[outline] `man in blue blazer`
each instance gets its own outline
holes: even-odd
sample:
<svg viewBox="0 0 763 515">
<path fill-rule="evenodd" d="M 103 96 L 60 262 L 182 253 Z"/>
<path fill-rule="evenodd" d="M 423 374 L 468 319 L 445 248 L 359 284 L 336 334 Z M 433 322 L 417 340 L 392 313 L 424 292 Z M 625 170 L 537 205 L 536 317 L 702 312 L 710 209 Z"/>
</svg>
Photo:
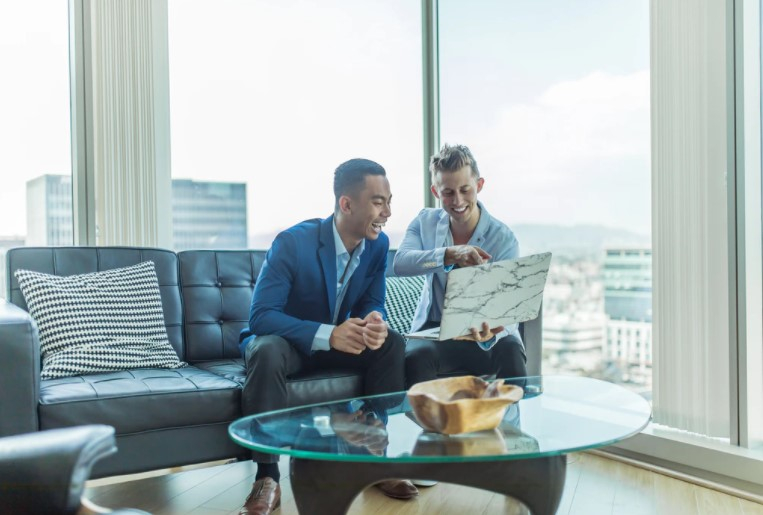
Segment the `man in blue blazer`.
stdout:
<svg viewBox="0 0 763 515">
<path fill-rule="evenodd" d="M 385 272 L 389 241 L 382 229 L 390 215 L 391 192 L 384 168 L 375 162 L 364 159 L 353 159 L 342 164 L 336 169 L 334 179 L 335 206 L 333 215 L 325 219 L 307 220 L 280 233 L 275 239 L 267 255 L 254 289 L 250 313 L 249 328 L 242 331 L 240 345 L 246 361 L 247 374 L 242 396 L 244 414 L 254 414 L 288 407 L 286 378 L 306 370 L 346 368 L 359 369 L 364 372 L 364 394 L 371 395 L 404 390 L 404 339 L 385 324 Z M 253 453 L 258 469 L 252 491 L 240 513 L 269 514 L 280 502 L 278 455 Z M 408 499 L 418 493 L 409 481 L 391 481 L 379 485 L 386 495 Z"/>
<path fill-rule="evenodd" d="M 473 155 L 466 145 L 446 145 L 430 159 L 433 195 L 442 201 L 442 208 L 424 209 L 410 224 L 394 259 L 394 269 L 397 276 L 425 275 L 426 279 L 412 323 L 411 332 L 439 325 L 443 311 L 448 272 L 454 268 L 481 264 L 489 260 L 498 261 L 519 257 L 519 245 L 512 231 L 504 224 L 490 215 L 477 197 L 484 183 Z M 501 378 L 526 376 L 526 354 L 517 326 L 489 328 L 484 322 L 481 327 L 472 329 L 472 334 L 462 338 L 442 342 L 409 339 L 406 352 L 406 380 L 409 385 L 436 378 L 439 374 L 466 373 L 478 375 L 495 374 Z"/>
</svg>

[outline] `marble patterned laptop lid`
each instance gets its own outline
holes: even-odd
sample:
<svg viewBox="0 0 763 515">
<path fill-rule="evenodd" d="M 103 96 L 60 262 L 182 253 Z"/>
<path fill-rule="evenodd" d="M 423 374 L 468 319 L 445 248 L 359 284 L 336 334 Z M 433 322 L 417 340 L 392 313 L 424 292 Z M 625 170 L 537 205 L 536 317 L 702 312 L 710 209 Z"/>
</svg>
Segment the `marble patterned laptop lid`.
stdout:
<svg viewBox="0 0 763 515">
<path fill-rule="evenodd" d="M 536 318 L 540 308 L 552 254 L 547 252 L 528 256 L 517 259 L 493 262 L 475 266 L 454 269 L 448 274 L 442 319 L 438 339 L 445 340 L 455 337 L 469 334 L 471 327 L 480 327 L 483 322 L 487 322 L 490 327 L 507 326 Z"/>
</svg>

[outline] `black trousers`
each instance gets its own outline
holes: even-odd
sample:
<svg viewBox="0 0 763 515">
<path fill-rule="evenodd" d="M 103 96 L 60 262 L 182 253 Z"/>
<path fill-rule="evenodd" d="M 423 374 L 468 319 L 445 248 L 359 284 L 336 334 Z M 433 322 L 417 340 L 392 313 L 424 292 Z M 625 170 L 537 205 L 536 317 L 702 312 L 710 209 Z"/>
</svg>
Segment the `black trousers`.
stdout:
<svg viewBox="0 0 763 515">
<path fill-rule="evenodd" d="M 404 375 L 405 341 L 400 334 L 390 329 L 384 344 L 377 350 L 366 349 L 359 356 L 334 350 L 316 352 L 308 356 L 299 351 L 285 339 L 273 335 L 256 337 L 246 347 L 246 363 L 247 373 L 242 395 L 242 409 L 245 416 L 289 407 L 288 393 L 286 386 L 287 378 L 302 372 L 325 369 L 361 369 L 364 376 L 364 395 L 371 395 L 395 392 L 404 390 Z M 253 452 L 253 459 L 260 463 L 278 463 L 279 455 Z"/>
<path fill-rule="evenodd" d="M 527 375 L 525 350 L 521 340 L 512 334 L 502 338 L 488 351 L 483 350 L 475 342 L 455 340 L 436 341 L 413 339 L 408 340 L 405 359 L 406 382 L 408 387 L 419 382 L 436 379 L 441 375 L 469 374 L 474 375 L 495 375 L 499 378 L 523 377 Z"/>
</svg>

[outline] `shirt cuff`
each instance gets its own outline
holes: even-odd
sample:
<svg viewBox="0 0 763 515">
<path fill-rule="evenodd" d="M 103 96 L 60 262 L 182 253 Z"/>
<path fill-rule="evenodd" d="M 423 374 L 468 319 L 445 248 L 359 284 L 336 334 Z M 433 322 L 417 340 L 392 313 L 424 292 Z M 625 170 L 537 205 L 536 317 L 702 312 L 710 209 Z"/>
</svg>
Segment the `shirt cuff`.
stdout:
<svg viewBox="0 0 763 515">
<path fill-rule="evenodd" d="M 449 272 L 453 267 L 455 265 L 450 265 L 446 266 L 444 262 L 445 257 L 445 253 L 447 249 L 446 247 L 442 247 L 435 249 L 435 258 L 438 263 L 442 266 L 445 272 Z"/>
<path fill-rule="evenodd" d="M 477 342 L 477 343 L 482 350 L 487 351 L 491 349 L 497 342 L 497 337 L 494 335 L 492 338 L 486 341 L 481 342 Z"/>
<path fill-rule="evenodd" d="M 336 326 L 328 324 L 321 324 L 314 337 L 311 347 L 311 351 L 326 351 L 330 350 L 330 337 L 333 330 Z"/>
</svg>

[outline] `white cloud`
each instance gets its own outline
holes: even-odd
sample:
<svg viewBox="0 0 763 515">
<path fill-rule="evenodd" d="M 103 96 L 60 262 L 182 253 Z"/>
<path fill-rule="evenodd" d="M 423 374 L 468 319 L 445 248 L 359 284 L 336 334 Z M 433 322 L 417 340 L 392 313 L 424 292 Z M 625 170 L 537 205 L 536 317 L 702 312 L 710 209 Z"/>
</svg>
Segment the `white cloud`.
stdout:
<svg viewBox="0 0 763 515">
<path fill-rule="evenodd" d="M 554 170 L 560 173 L 571 163 L 595 159 L 635 156 L 649 154 L 649 75 L 646 70 L 629 75 L 617 76 L 596 72 L 577 80 L 555 84 L 542 93 L 534 103 L 508 105 L 502 108 L 497 123 L 483 135 L 491 143 L 490 147 L 502 149 L 515 165 L 527 170 Z"/>
<path fill-rule="evenodd" d="M 503 219 L 550 223 L 602 223 L 644 232 L 649 232 L 650 200 L 649 195 L 650 155 L 649 71 L 644 70 L 625 75 L 616 75 L 598 71 L 578 79 L 556 83 L 540 93 L 533 102 L 501 106 L 495 123 L 486 127 L 475 139 L 474 149 L 482 171 L 490 183 L 483 196 L 492 199 L 510 199 L 511 209 Z"/>
</svg>

